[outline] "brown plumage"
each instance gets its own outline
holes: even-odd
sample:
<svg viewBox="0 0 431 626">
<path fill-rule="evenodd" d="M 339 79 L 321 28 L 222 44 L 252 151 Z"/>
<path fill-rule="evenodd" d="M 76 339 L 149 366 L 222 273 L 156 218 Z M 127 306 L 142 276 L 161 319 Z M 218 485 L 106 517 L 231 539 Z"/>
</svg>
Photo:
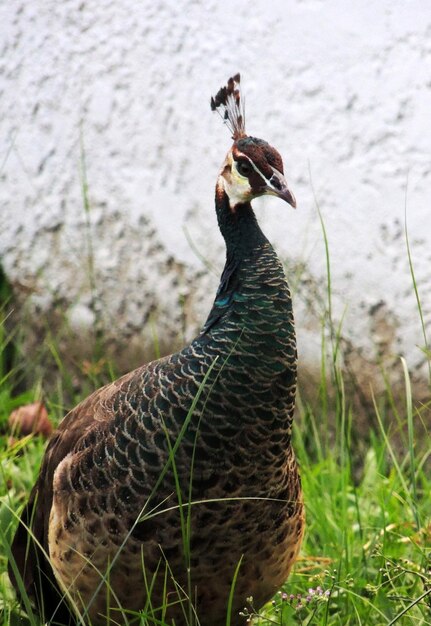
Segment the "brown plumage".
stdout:
<svg viewBox="0 0 431 626">
<path fill-rule="evenodd" d="M 238 567 L 232 607 L 232 624 L 243 624 L 238 612 L 250 594 L 259 606 L 269 599 L 287 578 L 300 546 L 304 524 L 301 486 L 291 442 L 291 430 L 296 388 L 296 345 L 290 294 L 281 263 L 258 225 L 249 201 L 262 194 L 273 194 L 295 206 L 295 200 L 287 185 L 280 154 L 266 142 L 245 135 L 237 77 L 229 81 L 226 92 L 212 100 L 212 109 L 225 105 L 235 141 L 222 166 L 216 185 L 216 213 L 227 250 L 226 263 L 213 307 L 200 334 L 181 351 L 141 367 L 91 395 L 65 417 L 49 443 L 38 478 L 24 512 L 12 546 L 15 563 L 8 568 L 17 590 L 17 572 L 43 619 L 64 624 L 75 620 L 77 614 L 95 626 L 106 624 L 107 615 L 116 624 L 134 620 L 130 611 L 142 611 L 150 624 L 162 619 L 179 626 L 196 622 L 195 612 L 204 626 L 224 626 L 231 584 Z"/>
</svg>

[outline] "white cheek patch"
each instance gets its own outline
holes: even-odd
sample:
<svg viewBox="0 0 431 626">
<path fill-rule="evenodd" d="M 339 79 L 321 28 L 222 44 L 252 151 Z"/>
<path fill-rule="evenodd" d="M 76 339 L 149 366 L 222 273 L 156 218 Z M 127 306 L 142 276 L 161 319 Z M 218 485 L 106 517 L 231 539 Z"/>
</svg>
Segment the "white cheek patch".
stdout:
<svg viewBox="0 0 431 626">
<path fill-rule="evenodd" d="M 251 187 L 247 179 L 234 177 L 231 172 L 231 174 L 227 176 L 222 176 L 222 181 L 224 189 L 229 198 L 231 207 L 233 207 L 237 204 L 246 202 L 252 199 Z"/>
<path fill-rule="evenodd" d="M 249 201 L 253 198 L 251 187 L 247 178 L 240 175 L 237 171 L 231 155 L 229 155 L 225 163 L 220 176 L 222 183 L 224 189 L 229 198 L 232 209 L 237 204 L 244 203 Z"/>
</svg>

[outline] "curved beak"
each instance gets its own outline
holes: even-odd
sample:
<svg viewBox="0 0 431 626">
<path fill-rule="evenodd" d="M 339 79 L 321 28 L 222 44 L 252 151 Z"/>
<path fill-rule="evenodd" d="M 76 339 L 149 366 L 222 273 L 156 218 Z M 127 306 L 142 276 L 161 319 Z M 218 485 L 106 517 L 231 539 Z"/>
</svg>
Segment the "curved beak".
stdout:
<svg viewBox="0 0 431 626">
<path fill-rule="evenodd" d="M 284 176 L 278 171 L 274 168 L 272 168 L 274 173 L 273 174 L 265 188 L 265 193 L 267 194 L 276 196 L 287 202 L 294 208 L 296 208 L 296 200 L 293 194 L 290 190 L 288 186 L 287 182 Z"/>
</svg>

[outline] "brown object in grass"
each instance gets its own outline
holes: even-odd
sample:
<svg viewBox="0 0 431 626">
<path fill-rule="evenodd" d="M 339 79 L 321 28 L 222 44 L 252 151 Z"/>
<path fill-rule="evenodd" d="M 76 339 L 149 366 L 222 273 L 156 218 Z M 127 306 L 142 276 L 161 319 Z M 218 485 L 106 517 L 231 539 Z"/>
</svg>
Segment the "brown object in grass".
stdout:
<svg viewBox="0 0 431 626">
<path fill-rule="evenodd" d="M 14 435 L 25 436 L 32 434 L 39 434 L 46 438 L 50 436 L 53 430 L 53 427 L 49 418 L 45 405 L 41 402 L 34 402 L 20 407 L 12 412 L 9 417 L 8 422 L 9 428 Z"/>
</svg>

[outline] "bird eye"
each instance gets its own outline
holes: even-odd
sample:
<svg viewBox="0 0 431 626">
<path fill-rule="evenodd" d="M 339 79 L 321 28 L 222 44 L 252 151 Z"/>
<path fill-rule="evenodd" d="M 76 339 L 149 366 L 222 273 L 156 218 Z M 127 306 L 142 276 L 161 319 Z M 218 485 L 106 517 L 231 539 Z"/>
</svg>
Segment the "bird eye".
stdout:
<svg viewBox="0 0 431 626">
<path fill-rule="evenodd" d="M 237 171 L 238 171 L 240 175 L 247 177 L 251 172 L 252 169 L 250 163 L 246 161 L 238 161 L 236 164 Z"/>
</svg>

